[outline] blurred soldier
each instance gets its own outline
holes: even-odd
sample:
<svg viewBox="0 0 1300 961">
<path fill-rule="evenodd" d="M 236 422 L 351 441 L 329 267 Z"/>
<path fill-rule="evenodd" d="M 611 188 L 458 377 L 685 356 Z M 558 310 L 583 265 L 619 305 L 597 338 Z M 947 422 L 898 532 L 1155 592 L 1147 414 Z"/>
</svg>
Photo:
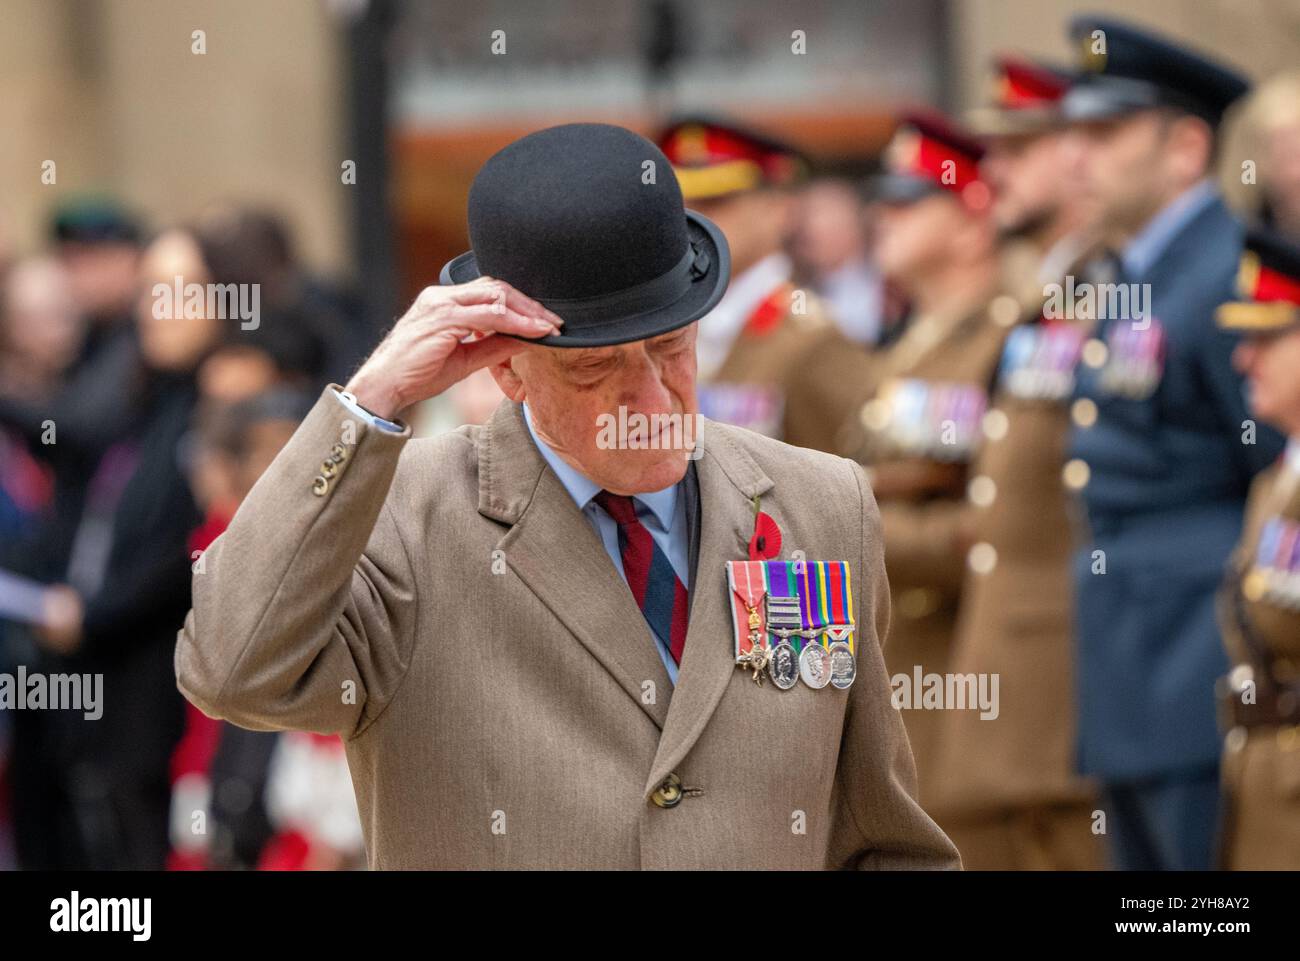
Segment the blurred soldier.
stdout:
<svg viewBox="0 0 1300 961">
<path fill-rule="evenodd" d="M 806 277 L 825 305 L 829 314 L 849 338 L 866 347 L 874 346 L 881 336 L 886 306 L 886 293 L 878 271 L 869 256 L 867 226 L 862 198 L 854 183 L 839 177 L 820 177 L 808 184 L 799 197 L 797 222 L 788 245 L 798 274 Z"/>
<path fill-rule="evenodd" d="M 1241 123 L 1247 142 L 1243 143 L 1243 157 L 1259 157 L 1257 180 L 1243 186 L 1240 193 L 1251 201 L 1254 215 L 1263 223 L 1293 240 L 1300 240 L 1300 72 L 1293 71 L 1273 78 L 1261 84 L 1243 105 Z"/>
<path fill-rule="evenodd" d="M 1092 832 L 1095 793 L 1075 774 L 1069 518 L 1060 476 L 1069 429 L 1068 407 L 1079 350 L 1085 336 L 1078 321 L 1044 311 L 1049 285 L 1062 283 L 1083 246 L 1082 213 L 1072 172 L 1077 164 L 1079 138 L 1061 123 L 1058 105 L 1070 82 L 1064 74 L 1027 61 L 1005 58 L 997 61 L 998 96 L 993 104 L 973 113 L 969 121 L 988 144 L 980 169 L 993 191 L 993 217 L 1004 239 L 1004 290 L 998 307 L 1019 318 L 1006 343 L 991 406 L 983 421 L 983 440 L 966 493 L 975 523 L 952 659 L 954 675 L 999 676 L 999 712 L 993 720 L 971 711 L 945 711 L 941 743 L 944 825 L 971 870 L 1099 869 L 1105 861 L 1101 838 Z"/>
<path fill-rule="evenodd" d="M 879 357 L 878 386 L 858 402 L 855 421 L 843 433 L 849 451 L 868 466 L 883 518 L 886 563 L 893 601 L 893 617 L 886 658 L 917 762 L 921 803 L 940 820 L 935 807 L 942 772 L 937 767 L 938 738 L 944 710 L 920 689 L 944 683 L 968 548 L 971 507 L 966 502 L 967 468 L 980 443 L 980 426 L 1004 337 L 1018 315 L 1013 306 L 995 318 L 989 307 L 999 282 L 996 231 L 989 211 L 990 191 L 976 170 L 983 148 L 966 134 L 938 116 L 907 117 L 887 149 L 887 173 L 876 180 L 873 192 L 882 209 L 875 255 L 883 273 L 911 299 L 916 312 L 904 334 Z"/>
<path fill-rule="evenodd" d="M 867 353 L 838 330 L 812 291 L 797 289 L 791 281 L 792 264 L 782 249 L 793 227 L 796 199 L 791 188 L 803 179 L 808 163 L 790 147 L 752 131 L 708 120 L 686 119 L 673 124 L 659 137 L 659 145 L 675 169 L 687 206 L 697 210 L 721 227 L 731 248 L 733 278 L 721 303 L 700 321 L 698 343 L 701 413 L 714 419 L 752 429 L 794 445 L 832 452 L 838 427 L 843 422 L 868 362 Z"/>
<path fill-rule="evenodd" d="M 1251 412 L 1282 429 L 1290 439 L 1284 459 L 1256 478 L 1248 501 L 1245 533 L 1233 557 L 1229 576 L 1220 595 L 1219 611 L 1229 653 L 1235 665 L 1221 700 L 1229 729 L 1223 763 L 1226 816 L 1223 842 L 1224 868 L 1258 870 L 1300 870 L 1300 376 L 1300 246 L 1276 233 L 1257 230 L 1249 234 L 1240 272 L 1241 294 L 1258 302 L 1225 304 L 1218 310 L 1219 325 L 1245 333 L 1247 339 L 1235 349 L 1237 365 L 1248 375 Z"/>
<path fill-rule="evenodd" d="M 1213 683 L 1227 668 L 1215 620 L 1213 598 L 1227 557 L 1240 534 L 1245 495 L 1253 476 L 1277 456 L 1282 439 L 1248 420 L 1240 378 L 1231 367 L 1235 336 L 1215 327 L 1213 309 L 1231 296 L 1241 248 L 1240 229 L 1208 179 L 1221 115 L 1248 87 L 1239 75 L 1175 44 L 1116 22 L 1084 18 L 1072 24 L 1088 74 L 1065 95 L 1061 110 L 1085 132 L 1082 185 L 1118 255 L 1113 282 L 1072 289 L 1069 300 L 1093 301 L 1097 327 L 1082 351 L 1069 462 L 1062 473 L 1065 484 L 1081 495 L 1088 525 L 1075 558 L 1079 666 L 1080 756 L 1083 771 L 1103 781 L 1113 856 L 1124 869 L 1195 869 L 1209 866 L 1217 814 L 1219 741 L 1215 726 Z"/>
</svg>

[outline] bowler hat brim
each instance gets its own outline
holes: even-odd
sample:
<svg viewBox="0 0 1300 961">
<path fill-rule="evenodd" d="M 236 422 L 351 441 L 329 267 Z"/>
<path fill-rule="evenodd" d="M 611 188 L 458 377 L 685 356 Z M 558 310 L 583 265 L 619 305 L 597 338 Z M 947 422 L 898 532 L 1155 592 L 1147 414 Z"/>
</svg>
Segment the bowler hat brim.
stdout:
<svg viewBox="0 0 1300 961">
<path fill-rule="evenodd" d="M 715 307 L 725 293 L 730 277 L 730 257 L 727 242 L 721 230 L 709 220 L 688 208 L 685 212 L 689 239 L 697 264 L 683 293 L 674 287 L 651 306 L 628 309 L 592 310 L 588 304 L 566 317 L 566 312 L 571 303 L 537 299 L 566 321 L 560 333 L 540 338 L 517 338 L 547 346 L 582 348 L 617 345 L 651 338 L 685 326 L 699 319 Z M 472 249 L 450 261 L 441 270 L 440 281 L 443 285 L 468 283 L 482 276 Z M 619 298 L 614 294 L 609 300 L 616 302 Z"/>
</svg>

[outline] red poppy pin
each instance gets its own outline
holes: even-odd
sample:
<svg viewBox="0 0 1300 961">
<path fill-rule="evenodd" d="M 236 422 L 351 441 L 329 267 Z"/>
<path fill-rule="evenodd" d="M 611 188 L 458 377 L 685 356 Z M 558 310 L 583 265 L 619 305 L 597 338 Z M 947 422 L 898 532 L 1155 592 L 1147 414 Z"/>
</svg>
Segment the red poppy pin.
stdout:
<svg viewBox="0 0 1300 961">
<path fill-rule="evenodd" d="M 769 560 L 779 556 L 781 549 L 781 530 L 771 516 L 761 511 L 759 497 L 754 497 L 755 521 L 754 532 L 748 545 L 749 559 L 753 561 Z"/>
</svg>

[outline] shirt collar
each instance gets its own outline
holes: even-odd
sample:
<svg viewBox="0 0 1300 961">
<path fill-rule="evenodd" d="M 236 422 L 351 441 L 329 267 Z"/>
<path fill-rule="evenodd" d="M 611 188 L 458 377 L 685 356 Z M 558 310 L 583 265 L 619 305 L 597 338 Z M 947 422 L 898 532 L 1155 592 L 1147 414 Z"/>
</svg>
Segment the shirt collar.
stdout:
<svg viewBox="0 0 1300 961">
<path fill-rule="evenodd" d="M 560 480 L 580 511 L 586 509 L 592 498 L 602 490 L 600 486 L 565 461 L 538 436 L 534 428 L 529 407 L 524 403 L 523 410 L 529 434 L 543 458 Z M 634 499 L 648 509 L 662 530 L 667 531 L 672 527 L 675 513 L 678 485 L 674 484 L 661 490 L 633 495 Z"/>
<path fill-rule="evenodd" d="M 1160 257 L 1178 233 L 1198 214 L 1216 198 L 1217 191 L 1213 183 L 1207 178 L 1187 189 L 1153 216 L 1124 248 L 1121 259 L 1126 276 L 1131 280 L 1142 277 Z"/>
<path fill-rule="evenodd" d="M 1285 454 L 1286 462 L 1290 470 L 1300 476 L 1300 435 L 1289 439 Z"/>
</svg>

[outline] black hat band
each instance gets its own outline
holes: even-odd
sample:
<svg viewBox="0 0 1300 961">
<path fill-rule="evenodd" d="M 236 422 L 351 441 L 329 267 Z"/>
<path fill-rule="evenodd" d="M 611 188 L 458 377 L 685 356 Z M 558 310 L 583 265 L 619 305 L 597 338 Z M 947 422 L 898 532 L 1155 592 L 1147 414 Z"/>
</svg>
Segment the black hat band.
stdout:
<svg viewBox="0 0 1300 961">
<path fill-rule="evenodd" d="M 667 307 L 681 299 L 697 279 L 707 275 L 710 263 L 709 254 L 695 241 L 691 241 L 681 260 L 666 272 L 643 283 L 617 291 L 592 297 L 566 300 L 542 297 L 538 298 L 544 305 L 567 321 L 587 321 L 607 319 L 611 316 L 627 317 Z"/>
</svg>

